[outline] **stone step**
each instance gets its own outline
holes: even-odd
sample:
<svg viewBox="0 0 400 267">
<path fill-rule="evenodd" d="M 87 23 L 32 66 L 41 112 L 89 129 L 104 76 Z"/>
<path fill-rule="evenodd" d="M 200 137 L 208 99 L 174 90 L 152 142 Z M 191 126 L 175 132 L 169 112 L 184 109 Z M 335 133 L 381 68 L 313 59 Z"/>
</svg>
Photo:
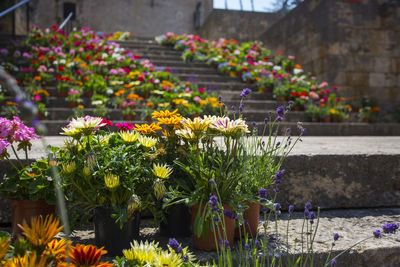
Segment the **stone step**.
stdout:
<svg viewBox="0 0 400 267">
<path fill-rule="evenodd" d="M 154 50 L 156 49 L 151 50 L 143 48 L 138 49 L 134 48 L 133 49 L 127 48 L 127 50 L 134 52 L 134 53 L 143 57 L 148 57 L 150 58 L 155 55 L 156 56 L 174 56 L 177 58 L 181 58 L 182 54 L 182 51 L 170 50 L 172 49 L 164 50 Z"/>
<path fill-rule="evenodd" d="M 197 74 L 191 73 L 189 74 L 175 74 L 174 76 L 178 77 L 180 79 L 185 81 L 189 81 L 193 83 L 211 83 L 215 82 L 222 83 L 236 83 L 242 81 L 237 77 L 222 76 L 215 73 L 216 74 Z"/>
<path fill-rule="evenodd" d="M 142 55 L 142 59 L 150 59 L 151 61 L 156 60 L 177 61 L 183 61 L 183 60 L 180 54 L 173 55 L 160 53 L 149 53 L 141 51 L 138 51 L 138 53 L 141 57 Z"/>
<path fill-rule="evenodd" d="M 173 74 L 179 73 L 186 74 L 197 74 L 195 75 L 204 74 L 218 74 L 218 73 L 215 69 L 206 67 L 177 67 L 173 68 L 168 68 L 170 69 L 169 71 Z M 165 67 L 157 67 L 160 69 L 164 70 L 167 68 Z"/>
<path fill-rule="evenodd" d="M 151 61 L 157 66 L 162 66 L 174 68 L 175 67 L 205 67 L 209 68 L 209 66 L 204 63 L 198 62 L 185 62 L 182 60 L 161 60 L 155 59 Z"/>
<path fill-rule="evenodd" d="M 304 203 L 309 202 L 319 206 L 323 209 L 358 208 L 400 207 L 400 184 L 398 178 L 400 174 L 400 136 L 386 137 L 373 136 L 339 137 L 331 137 L 305 136 L 297 144 L 282 166 L 286 171 L 279 186 L 280 190 L 277 200 L 285 210 L 291 203 L 298 209 L 304 208 Z M 32 159 L 38 159 L 46 154 L 40 140 L 34 140 L 32 150 L 28 156 Z M 51 145 L 61 146 L 67 137 L 59 136 L 48 136 L 44 139 Z M 0 178 L 7 167 L 8 161 L 2 160 L 0 164 Z M 52 122 L 52 126 L 56 126 L 56 122 Z M 282 137 L 278 137 L 278 141 L 282 141 Z M 65 122 L 62 122 L 61 126 L 65 126 Z"/>
</svg>

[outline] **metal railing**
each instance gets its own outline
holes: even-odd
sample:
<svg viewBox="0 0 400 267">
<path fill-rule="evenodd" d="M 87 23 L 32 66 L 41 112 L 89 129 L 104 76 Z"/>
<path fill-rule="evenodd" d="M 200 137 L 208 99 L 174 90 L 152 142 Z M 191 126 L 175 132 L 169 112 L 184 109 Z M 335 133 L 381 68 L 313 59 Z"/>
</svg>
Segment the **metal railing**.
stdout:
<svg viewBox="0 0 400 267">
<path fill-rule="evenodd" d="M 0 17 L 4 16 L 5 15 L 19 7 L 29 2 L 31 0 L 24 0 L 20 2 L 9 8 L 4 11 L 0 12 Z"/>
<path fill-rule="evenodd" d="M 73 12 L 70 12 L 66 19 L 60 24 L 59 29 L 65 28 L 63 27 L 66 25 L 73 15 Z"/>
<path fill-rule="evenodd" d="M 26 30 L 28 33 L 29 29 L 30 11 L 29 4 L 27 3 L 31 0 L 24 0 L 20 2 L 5 10 L 1 12 L 0 13 L 0 18 L 5 15 L 6 15 L 11 12 L 13 12 L 12 15 L 12 35 L 15 36 L 15 27 L 16 29 L 15 22 L 15 14 L 14 10 L 24 5 L 24 4 L 28 4 L 26 7 Z"/>
</svg>

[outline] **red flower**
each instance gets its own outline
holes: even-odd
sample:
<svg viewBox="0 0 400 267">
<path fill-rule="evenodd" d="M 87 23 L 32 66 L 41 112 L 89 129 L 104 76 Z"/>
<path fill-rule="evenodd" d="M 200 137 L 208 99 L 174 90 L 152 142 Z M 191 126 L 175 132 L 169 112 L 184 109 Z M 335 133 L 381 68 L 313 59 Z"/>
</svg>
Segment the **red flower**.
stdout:
<svg viewBox="0 0 400 267">
<path fill-rule="evenodd" d="M 133 55 L 134 59 L 139 59 L 143 58 L 139 55 L 134 55 L 134 57 Z"/>
<path fill-rule="evenodd" d="M 39 62 L 36 60 L 32 60 L 32 64 L 37 64 Z"/>
<path fill-rule="evenodd" d="M 308 96 L 308 93 L 307 92 L 304 92 L 300 93 L 300 96 Z"/>
<path fill-rule="evenodd" d="M 297 92 L 293 92 L 292 91 L 291 96 L 299 96 L 299 93 Z"/>
<path fill-rule="evenodd" d="M 205 92 L 205 89 L 203 88 L 199 88 L 198 91 L 199 92 L 201 93 Z"/>
<path fill-rule="evenodd" d="M 276 55 L 279 55 L 284 53 L 284 51 L 282 50 L 278 51 L 274 54 Z"/>
<path fill-rule="evenodd" d="M 53 31 L 57 31 L 58 29 L 58 25 L 53 25 L 49 28 Z"/>
<path fill-rule="evenodd" d="M 49 56 L 49 58 L 47 58 L 51 61 L 54 61 L 55 59 L 55 57 L 53 56 Z"/>
<path fill-rule="evenodd" d="M 109 120 L 108 120 L 105 118 L 104 117 L 101 123 L 105 123 L 106 125 L 102 127 L 108 127 L 113 126 L 113 123 Z"/>
<path fill-rule="evenodd" d="M 85 60 L 88 61 L 93 58 L 91 56 L 87 56 L 86 55 Z"/>
<path fill-rule="evenodd" d="M 60 71 L 64 71 L 65 67 L 64 69 L 64 66 L 58 66 L 58 70 Z"/>
<path fill-rule="evenodd" d="M 264 57 L 263 59 L 264 61 L 268 61 L 270 59 L 268 57 Z"/>
</svg>

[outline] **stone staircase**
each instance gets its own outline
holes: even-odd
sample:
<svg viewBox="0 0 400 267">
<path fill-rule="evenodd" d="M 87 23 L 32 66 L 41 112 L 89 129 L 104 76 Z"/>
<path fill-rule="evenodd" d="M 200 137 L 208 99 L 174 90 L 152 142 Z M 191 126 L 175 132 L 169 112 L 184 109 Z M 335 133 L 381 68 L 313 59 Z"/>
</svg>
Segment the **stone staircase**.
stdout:
<svg viewBox="0 0 400 267">
<path fill-rule="evenodd" d="M 295 204 L 297 210 L 301 210 L 305 202 L 311 201 L 315 207 L 321 206 L 324 225 L 317 242 L 322 248 L 315 250 L 320 263 L 330 249 L 321 245 L 323 241 L 329 245 L 334 231 L 344 236 L 345 244 L 336 246 L 335 251 L 338 253 L 366 236 L 370 235 L 373 228 L 377 229 L 385 222 L 400 222 L 400 124 L 390 123 L 382 123 L 370 124 L 353 121 L 338 123 L 316 123 L 308 122 L 305 112 L 293 112 L 284 120 L 282 128 L 296 128 L 297 121 L 302 121 L 307 134 L 287 159 L 284 165 L 286 171 L 280 194 L 279 201 L 286 210 L 289 204 Z M 239 105 L 241 90 L 246 87 L 254 89 L 251 85 L 244 84 L 238 78 L 219 75 L 216 70 L 202 63 L 184 63 L 180 57 L 181 53 L 159 45 L 150 39 L 136 39 L 119 43 L 123 47 L 151 60 L 159 68 L 170 68 L 173 74 L 183 80 L 192 82 L 211 91 L 219 92 L 227 106 Z M 370 241 L 365 245 L 359 246 L 341 262 L 340 266 L 371 266 L 398 266 L 400 251 L 400 240 L 397 236 L 377 242 Z M 48 128 L 46 140 L 49 144 L 61 146 L 65 137 L 59 137 L 60 128 L 66 125 L 72 111 L 58 95 L 55 87 L 47 87 L 50 94 L 49 110 L 50 116 L 41 122 Z M 248 121 L 262 124 L 267 114 L 281 104 L 273 99 L 271 94 L 252 92 L 245 103 L 245 116 Z M 3 208 L 0 211 L 0 225 L 10 223 L 9 207 L 5 199 L 0 199 Z M 31 159 L 36 159 L 45 154 L 40 142 L 34 142 Z M 156 229 L 141 231 L 142 237 L 160 240 Z M 115 122 L 122 121 L 121 111 L 113 110 L 108 117 Z M 0 160 L 0 177 L 8 167 L 7 162 Z M 211 254 L 196 252 L 197 256 L 208 258 L 216 255 Z M 93 107 L 90 106 L 89 99 L 85 99 L 86 110 L 90 113 Z M 141 110 L 137 110 L 137 122 L 140 122 Z M 82 231 L 75 234 L 81 238 Z M 182 240 L 186 245 L 190 240 Z M 286 221 L 282 216 L 282 224 Z M 87 236 L 90 240 L 94 236 Z"/>
<path fill-rule="evenodd" d="M 254 90 L 245 102 L 244 116 L 248 122 L 255 122 L 259 125 L 264 125 L 264 119 L 270 112 L 274 113 L 275 109 L 280 105 L 284 105 L 285 103 L 275 101 L 271 93 L 262 93 L 256 92 L 254 85 L 244 83 L 237 77 L 229 77 L 218 74 L 217 70 L 209 67 L 204 63 L 187 63 L 182 61 L 180 52 L 168 47 L 161 46 L 151 39 L 141 38 L 120 42 L 121 46 L 153 62 L 156 68 L 164 69 L 169 68 L 172 74 L 182 80 L 198 84 L 199 88 L 205 88 L 209 92 L 217 92 L 222 98 L 224 103 L 230 108 L 234 106 L 237 111 L 240 100 L 240 93 L 243 88 L 249 88 Z M 396 123 L 380 123 L 370 124 L 357 122 L 356 114 L 351 114 L 349 121 L 340 123 L 313 123 L 309 121 L 304 111 L 291 111 L 282 124 L 282 129 L 291 128 L 294 135 L 296 132 L 296 126 L 298 121 L 302 121 L 308 136 L 393 136 L 400 135 L 400 124 Z M 48 108 L 49 116 L 42 122 L 48 130 L 46 135 L 58 135 L 62 127 L 66 125 L 69 119 L 72 115 L 72 109 L 68 108 L 65 100 L 59 97 L 55 87 L 47 87 L 50 96 Z M 122 114 L 120 110 L 110 110 L 109 119 L 117 122 L 122 120 Z M 90 104 L 90 99 L 84 99 L 85 112 L 90 115 L 93 107 Z M 135 122 L 140 122 L 141 114 L 142 110 L 138 109 L 136 113 Z M 0 39 L 0 47 L 5 46 L 8 42 L 6 37 Z M 11 97 L 6 100 L 12 100 Z"/>
</svg>

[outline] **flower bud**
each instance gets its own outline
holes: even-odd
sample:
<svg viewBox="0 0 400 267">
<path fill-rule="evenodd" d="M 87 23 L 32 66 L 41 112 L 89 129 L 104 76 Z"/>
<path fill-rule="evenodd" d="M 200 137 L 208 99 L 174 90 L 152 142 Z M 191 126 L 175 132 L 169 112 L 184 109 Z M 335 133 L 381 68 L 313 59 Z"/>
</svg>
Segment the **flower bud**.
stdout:
<svg viewBox="0 0 400 267">
<path fill-rule="evenodd" d="M 62 168 L 64 172 L 64 173 L 69 174 L 73 174 L 75 172 L 76 168 L 76 164 L 73 160 L 72 162 L 70 162 L 62 164 Z"/>
<path fill-rule="evenodd" d="M 119 186 L 119 176 L 109 173 L 104 176 L 105 185 L 110 189 L 113 189 Z"/>
<path fill-rule="evenodd" d="M 158 200 L 162 199 L 166 192 L 167 191 L 165 186 L 162 182 L 158 181 L 157 180 L 154 184 L 154 192 L 155 196 Z"/>
</svg>

